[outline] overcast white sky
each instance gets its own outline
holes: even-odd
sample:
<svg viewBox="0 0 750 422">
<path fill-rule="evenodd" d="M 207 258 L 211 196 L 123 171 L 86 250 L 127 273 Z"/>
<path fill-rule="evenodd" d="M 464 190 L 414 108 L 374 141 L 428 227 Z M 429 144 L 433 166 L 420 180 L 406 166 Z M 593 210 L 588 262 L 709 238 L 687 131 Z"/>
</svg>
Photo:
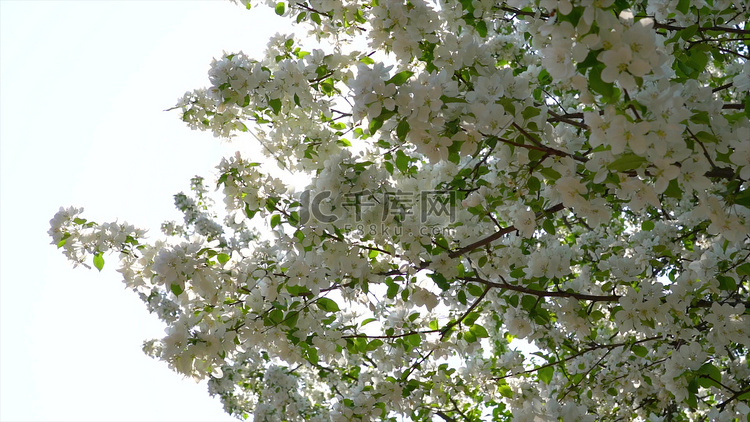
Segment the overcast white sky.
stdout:
<svg viewBox="0 0 750 422">
<path fill-rule="evenodd" d="M 180 218 L 172 204 L 172 195 L 189 187 L 189 179 L 196 174 L 209 176 L 222 156 L 248 145 L 222 144 L 209 133 L 191 132 L 174 112 L 165 112 L 184 91 L 206 85 L 209 60 L 225 51 L 241 50 L 259 58 L 269 37 L 276 32 L 289 32 L 266 6 L 249 12 L 225 1 L 0 1 L 0 416 L 1 420 L 162 421 L 233 420 L 224 414 L 219 401 L 209 397 L 205 386 L 183 378 L 141 352 L 142 340 L 162 336 L 163 329 L 131 292 L 125 290 L 115 270 L 115 256 L 108 259 L 103 271 L 74 269 L 52 245 L 46 233 L 50 219 L 61 205 L 84 206 L 88 218 L 99 222 L 120 219 L 150 230 L 155 237 L 162 220 Z"/>
</svg>

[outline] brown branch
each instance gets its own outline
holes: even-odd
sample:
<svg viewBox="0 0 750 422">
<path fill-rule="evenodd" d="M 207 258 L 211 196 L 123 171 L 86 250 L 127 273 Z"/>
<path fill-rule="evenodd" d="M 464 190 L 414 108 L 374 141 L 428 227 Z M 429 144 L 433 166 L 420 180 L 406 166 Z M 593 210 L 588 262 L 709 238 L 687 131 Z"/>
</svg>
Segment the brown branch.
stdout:
<svg viewBox="0 0 750 422">
<path fill-rule="evenodd" d="M 742 54 L 738 52 L 720 47 L 715 47 L 719 50 L 723 52 L 728 54 L 732 54 L 737 56 L 746 60 L 749 60 L 750 58 L 749 56 Z"/>
<path fill-rule="evenodd" d="M 435 414 L 443 419 L 444 421 L 449 422 L 457 422 L 456 419 L 452 418 L 442 411 L 437 411 Z"/>
<path fill-rule="evenodd" d="M 512 125 L 515 129 L 522 133 L 525 137 L 531 141 L 531 142 L 540 147 L 545 147 L 541 142 L 534 137 L 527 131 L 522 127 L 516 123 L 514 122 L 513 121 Z"/>
<path fill-rule="evenodd" d="M 602 361 L 610 354 L 613 349 L 609 348 L 597 361 L 596 363 L 589 368 L 586 372 L 582 374 L 581 378 L 575 383 L 571 385 L 559 396 L 558 395 L 558 400 L 562 401 L 569 393 L 579 386 L 582 381 L 587 377 L 588 377 L 592 370 L 598 366 L 599 366 Z"/>
<path fill-rule="evenodd" d="M 450 258 L 455 258 L 463 255 L 471 251 L 489 244 L 503 236 L 516 230 L 516 228 L 512 225 L 501 229 L 489 236 L 452 252 L 449 255 Z M 565 208 L 563 204 L 557 204 L 537 214 L 536 218 L 539 218 L 545 214 L 554 213 Z"/>
<path fill-rule="evenodd" d="M 627 341 L 622 343 L 608 344 L 601 344 L 590 347 L 558 361 L 548 363 L 535 368 L 499 377 L 492 378 L 496 381 L 507 378 L 526 374 L 563 363 L 576 358 L 594 350 L 605 349 L 611 350 L 618 347 L 630 345 Z M 660 337 L 650 337 L 636 341 L 631 344 L 637 344 L 649 341 L 662 339 Z"/>
<path fill-rule="evenodd" d="M 736 178 L 736 173 L 732 168 L 726 167 L 720 168 L 715 168 L 705 173 L 704 176 L 711 178 L 719 178 L 726 179 L 730 180 Z"/>
<path fill-rule="evenodd" d="M 467 317 L 469 313 L 473 311 L 486 296 L 490 289 L 489 285 L 464 313 L 461 317 L 448 324 L 440 330 L 441 334 L 440 339 L 442 341 L 446 337 L 453 327 L 462 322 Z M 407 372 L 402 375 L 402 379 L 407 379 L 415 369 L 431 356 L 435 349 L 433 348 L 424 356 L 413 364 Z"/>
<path fill-rule="evenodd" d="M 718 409 L 723 410 L 726 406 L 727 404 L 743 395 L 743 394 L 750 393 L 750 387 L 747 388 L 736 392 L 730 397 L 726 400 L 717 406 L 720 408 Z"/>
<path fill-rule="evenodd" d="M 388 335 L 374 335 L 360 334 L 342 335 L 341 338 L 346 339 L 354 338 L 375 339 L 393 339 L 406 337 L 415 334 L 429 334 L 434 333 L 441 332 L 441 330 L 428 330 L 424 331 L 412 331 L 398 334 Z"/>
<path fill-rule="evenodd" d="M 463 417 L 465 421 L 470 422 L 471 422 L 471 418 L 470 420 L 460 409 L 458 405 L 454 399 L 449 395 L 448 396 L 449 401 L 453 404 L 455 410 Z"/>
<path fill-rule="evenodd" d="M 539 148 L 531 148 L 536 149 L 541 148 L 541 151 L 545 151 L 551 155 L 563 156 L 570 157 L 578 161 L 583 162 L 589 161 L 586 157 L 580 156 L 556 149 L 545 145 L 533 136 L 527 131 L 525 129 L 514 122 L 512 126 Z M 523 143 L 518 146 L 525 146 Z"/>
<path fill-rule="evenodd" d="M 548 113 L 554 117 L 546 119 L 549 122 L 557 122 L 555 121 L 563 122 L 582 129 L 589 129 L 589 126 L 581 122 L 574 120 L 572 120 L 573 114 L 560 115 L 548 109 Z M 576 113 L 574 114 L 580 114 L 581 119 L 583 117 L 583 113 Z"/>
<path fill-rule="evenodd" d="M 547 153 L 548 154 L 562 156 L 569 156 L 567 153 L 549 148 L 548 147 L 525 144 L 518 143 L 507 139 L 497 137 L 496 139 L 503 143 L 510 145 L 527 149 L 535 150 Z"/>
<path fill-rule="evenodd" d="M 693 140 L 698 143 L 701 148 L 703 151 L 704 155 L 707 159 L 712 169 L 714 169 L 718 168 L 714 162 L 713 161 L 705 146 L 689 128 L 687 128 L 687 131 Z"/>
<path fill-rule="evenodd" d="M 503 7 L 499 7 L 500 10 L 517 15 L 533 17 L 537 17 L 535 12 L 524 11 L 519 9 L 506 6 L 501 6 Z M 549 15 L 545 13 L 541 12 L 540 17 L 545 19 L 549 17 Z"/>
<path fill-rule="evenodd" d="M 712 89 L 712 91 L 713 93 L 718 92 L 722 90 L 727 89 L 733 86 L 733 82 L 730 82 L 728 83 Z"/>
<path fill-rule="evenodd" d="M 615 302 L 619 300 L 620 296 L 616 295 L 608 295 L 604 296 L 598 295 L 594 295 L 572 292 L 537 290 L 521 286 L 511 284 L 504 280 L 500 283 L 487 280 L 480 277 L 473 276 L 471 277 L 459 277 L 461 280 L 477 282 L 489 287 L 498 288 L 536 296 L 540 298 L 545 297 L 557 297 L 574 298 L 580 300 L 585 300 L 595 302 Z"/>
<path fill-rule="evenodd" d="M 739 34 L 742 35 L 750 35 L 750 30 L 746 30 L 732 27 L 713 26 L 709 27 L 699 27 L 697 32 L 716 31 Z M 674 31 L 686 29 L 686 27 L 656 22 L 654 24 L 654 29 L 663 29 L 671 31 Z"/>
</svg>

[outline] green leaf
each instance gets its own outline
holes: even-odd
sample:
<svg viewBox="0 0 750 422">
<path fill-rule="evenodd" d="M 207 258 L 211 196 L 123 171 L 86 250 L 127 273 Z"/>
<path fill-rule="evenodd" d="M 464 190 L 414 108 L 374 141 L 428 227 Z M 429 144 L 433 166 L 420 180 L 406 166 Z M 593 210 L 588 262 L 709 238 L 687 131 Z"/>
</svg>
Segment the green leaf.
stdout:
<svg viewBox="0 0 750 422">
<path fill-rule="evenodd" d="M 682 191 L 679 186 L 677 179 L 672 179 L 669 183 L 667 188 L 664 193 L 666 196 L 678 199 L 678 200 L 682 198 Z"/>
<path fill-rule="evenodd" d="M 471 325 L 470 332 L 472 333 L 478 338 L 485 338 L 489 337 L 489 335 L 487 331 L 483 326 L 474 324 L 476 325 Z"/>
<path fill-rule="evenodd" d="M 289 313 L 288 313 L 286 317 L 283 319 L 283 325 L 288 326 L 286 327 L 292 328 L 296 327 L 296 325 L 298 321 L 300 312 L 298 311 L 293 311 Z"/>
<path fill-rule="evenodd" d="M 554 371 L 554 366 L 547 366 L 539 369 L 538 369 L 537 373 L 539 380 L 540 380 L 546 384 L 550 384 L 551 381 L 553 377 Z"/>
<path fill-rule="evenodd" d="M 328 78 L 320 83 L 320 87 L 323 92 L 331 96 L 334 92 L 334 84 L 332 79 Z"/>
<path fill-rule="evenodd" d="M 539 170 L 539 171 L 545 178 L 549 180 L 554 181 L 558 180 L 561 176 L 561 174 L 555 170 L 551 168 L 544 167 Z"/>
<path fill-rule="evenodd" d="M 270 221 L 271 228 L 274 228 L 281 223 L 281 216 L 278 214 L 273 214 Z"/>
<path fill-rule="evenodd" d="M 280 16 L 281 16 L 284 14 L 285 10 L 285 4 L 284 2 L 280 2 L 276 4 L 275 9 L 275 13 Z"/>
<path fill-rule="evenodd" d="M 734 204 L 736 204 L 744 206 L 750 208 L 750 189 L 747 189 L 740 192 L 736 195 L 734 197 Z"/>
<path fill-rule="evenodd" d="M 702 110 L 696 112 L 690 117 L 690 121 L 699 124 L 711 125 L 711 121 L 709 116 L 707 112 Z"/>
<path fill-rule="evenodd" d="M 745 263 L 737 267 L 736 271 L 738 275 L 743 276 L 750 276 L 750 263 Z"/>
<path fill-rule="evenodd" d="M 643 221 L 641 225 L 641 229 L 645 231 L 652 231 L 655 227 L 655 223 L 649 220 L 645 220 L 647 221 Z"/>
<path fill-rule="evenodd" d="M 467 300 L 465 291 L 461 290 L 460 290 L 457 295 L 457 299 L 462 305 L 466 305 L 467 304 Z"/>
<path fill-rule="evenodd" d="M 719 142 L 718 138 L 714 135 L 708 132 L 704 131 L 700 131 L 695 134 L 695 135 L 701 142 L 708 143 L 717 143 Z"/>
<path fill-rule="evenodd" d="M 677 4 L 676 9 L 682 13 L 683 15 L 687 15 L 689 11 L 691 0 L 679 0 Z"/>
<path fill-rule="evenodd" d="M 321 309 L 327 312 L 338 312 L 340 309 L 336 302 L 328 298 L 322 297 L 316 301 L 317 306 Z"/>
<path fill-rule="evenodd" d="M 281 100 L 276 98 L 277 99 L 273 99 L 269 100 L 269 105 L 272 109 L 274 113 L 274 114 L 278 115 L 281 109 Z"/>
<path fill-rule="evenodd" d="M 368 128 L 370 134 L 374 134 L 377 130 L 381 128 L 383 124 L 383 120 L 382 119 L 378 117 L 370 121 Z"/>
<path fill-rule="evenodd" d="M 284 317 L 283 318 L 283 313 L 284 312 L 279 309 L 274 309 L 269 313 L 268 318 L 269 325 L 275 325 L 279 324 L 283 321 Z"/>
<path fill-rule="evenodd" d="M 216 256 L 218 261 L 222 264 L 224 264 L 230 260 L 230 255 L 222 253 L 221 253 Z"/>
<path fill-rule="evenodd" d="M 469 312 L 466 316 L 462 321 L 462 323 L 468 326 L 470 326 L 474 325 L 474 322 L 479 318 L 480 314 L 476 312 Z"/>
<path fill-rule="evenodd" d="M 411 346 L 416 347 L 420 346 L 421 342 L 421 338 L 419 334 L 411 334 L 407 336 L 406 335 L 405 339 Z"/>
<path fill-rule="evenodd" d="M 718 381 L 722 380 L 721 379 L 721 374 L 720 370 L 710 363 L 704 363 L 696 372 L 697 374 L 710 376 L 712 378 Z"/>
<path fill-rule="evenodd" d="M 548 84 L 552 82 L 552 78 L 548 71 L 546 69 L 542 69 L 537 77 L 537 81 L 538 80 L 540 84 L 544 85 Z"/>
<path fill-rule="evenodd" d="M 179 296 L 184 291 L 180 285 L 176 284 L 171 284 L 170 286 L 170 290 L 176 295 L 174 296 Z"/>
<path fill-rule="evenodd" d="M 605 317 L 604 313 L 598 310 L 595 310 L 589 314 L 590 318 L 594 321 L 597 321 Z"/>
<path fill-rule="evenodd" d="M 577 69 L 580 71 L 597 66 L 600 62 L 597 59 L 598 55 L 600 54 L 601 50 L 590 50 L 586 58 L 581 62 L 576 65 Z M 542 72 L 540 72 L 539 79 L 540 83 L 544 83 L 542 79 Z M 547 72 L 547 74 L 551 83 L 551 78 Z M 543 71 L 546 72 L 546 70 Z"/>
<path fill-rule="evenodd" d="M 715 276 L 719 282 L 719 289 L 726 291 L 735 291 L 737 288 L 737 284 L 734 278 L 720 275 Z"/>
<path fill-rule="evenodd" d="M 555 226 L 552 220 L 550 219 L 545 219 L 543 223 L 543 229 L 548 233 L 551 235 L 555 235 L 556 231 Z"/>
<path fill-rule="evenodd" d="M 515 269 L 511 271 L 510 276 L 516 279 L 523 279 L 526 275 L 525 271 L 521 268 L 515 268 Z"/>
<path fill-rule="evenodd" d="M 399 287 L 397 284 L 393 283 L 388 286 L 388 288 L 386 294 L 389 299 L 391 299 L 395 298 L 396 294 L 398 293 Z"/>
<path fill-rule="evenodd" d="M 625 154 L 608 165 L 608 169 L 621 172 L 633 170 L 638 168 L 647 161 L 646 158 L 631 153 L 629 154 Z"/>
<path fill-rule="evenodd" d="M 696 24 L 689 26 L 679 32 L 679 36 L 684 40 L 688 40 L 692 37 L 698 32 L 699 26 Z"/>
<path fill-rule="evenodd" d="M 293 296 L 299 296 L 305 294 L 307 294 L 309 291 L 306 287 L 297 285 L 292 286 L 286 285 L 286 290 Z"/>
<path fill-rule="evenodd" d="M 100 271 L 103 269 L 104 264 L 104 260 L 101 252 L 99 252 L 94 255 L 93 259 L 93 263 L 96 268 Z"/>
<path fill-rule="evenodd" d="M 444 104 L 455 103 L 468 103 L 465 99 L 457 97 L 450 97 L 443 95 L 439 98 Z"/>
<path fill-rule="evenodd" d="M 524 309 L 529 312 L 530 312 L 536 307 L 537 303 L 537 298 L 534 296 L 528 295 L 524 295 L 521 299 L 521 304 Z"/>
<path fill-rule="evenodd" d="M 251 219 L 255 216 L 258 211 L 259 210 L 252 210 L 250 209 L 248 204 L 245 204 L 245 208 L 244 209 L 246 216 L 250 219 Z"/>
<path fill-rule="evenodd" d="M 57 243 L 57 248 L 60 248 L 64 246 L 67 242 L 68 238 L 70 238 L 70 233 L 64 232 L 62 239 Z"/>
<path fill-rule="evenodd" d="M 480 296 L 484 293 L 484 289 L 476 284 L 471 284 L 471 283 L 467 285 L 467 289 L 469 293 L 470 294 L 475 297 L 479 297 Z"/>
<path fill-rule="evenodd" d="M 614 84 L 604 82 L 601 78 L 601 71 L 604 69 L 600 66 L 592 68 L 589 72 L 589 82 L 592 90 L 602 95 L 607 99 L 611 98 L 614 94 Z"/>
<path fill-rule="evenodd" d="M 410 126 L 406 118 L 404 118 L 398 123 L 396 131 L 397 135 L 397 136 L 400 140 L 404 140 L 406 136 L 410 130 Z"/>
<path fill-rule="evenodd" d="M 387 79 L 386 84 L 394 84 L 398 86 L 404 84 L 414 73 L 415 72 L 407 71 L 403 71 L 396 74 L 388 80 Z"/>
<path fill-rule="evenodd" d="M 710 363 L 704 363 L 695 373 L 699 375 L 698 380 L 698 384 L 703 387 L 714 387 L 721 388 L 721 374 L 720 370 Z"/>
<path fill-rule="evenodd" d="M 639 345 L 636 344 L 631 347 L 631 351 L 635 354 L 640 357 L 644 357 L 648 355 L 648 350 L 646 347 Z"/>
<path fill-rule="evenodd" d="M 368 318 L 364 320 L 360 323 L 360 326 L 364 326 L 372 322 L 377 321 L 377 319 L 375 318 Z"/>
<path fill-rule="evenodd" d="M 487 26 L 484 20 L 478 20 L 474 26 L 480 36 L 480 37 L 485 38 L 487 35 L 488 31 Z"/>
<path fill-rule="evenodd" d="M 530 106 L 525 108 L 522 112 L 522 116 L 523 116 L 525 120 L 527 120 L 533 117 L 538 116 L 541 112 L 541 110 L 537 107 Z"/>
<path fill-rule="evenodd" d="M 450 284 L 447 280 L 442 274 L 438 273 L 433 273 L 428 275 L 443 291 L 450 289 Z"/>
<path fill-rule="evenodd" d="M 409 164 L 409 159 L 402 150 L 398 149 L 396 153 L 396 167 L 404 174 L 408 172 Z"/>
<path fill-rule="evenodd" d="M 507 398 L 511 398 L 513 397 L 513 393 L 510 387 L 506 384 L 499 386 L 498 391 L 501 395 L 502 396 Z"/>
<path fill-rule="evenodd" d="M 373 351 L 380 347 L 380 346 L 384 344 L 383 340 L 378 339 L 374 339 L 368 343 L 366 347 L 366 351 Z"/>
<path fill-rule="evenodd" d="M 535 176 L 530 176 L 527 182 L 527 189 L 528 187 L 530 193 L 533 194 L 541 190 L 541 183 L 538 178 L 534 177 Z"/>
</svg>

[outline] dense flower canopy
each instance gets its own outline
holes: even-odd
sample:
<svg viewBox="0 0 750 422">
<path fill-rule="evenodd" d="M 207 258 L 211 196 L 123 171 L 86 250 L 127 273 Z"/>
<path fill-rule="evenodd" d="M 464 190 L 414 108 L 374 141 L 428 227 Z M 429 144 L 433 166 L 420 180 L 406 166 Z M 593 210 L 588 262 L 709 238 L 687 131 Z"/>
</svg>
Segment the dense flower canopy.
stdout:
<svg viewBox="0 0 750 422">
<path fill-rule="evenodd" d="M 175 107 L 189 126 L 240 142 L 256 143 L 269 159 L 237 155 L 223 159 L 211 184 L 217 187 L 224 207 L 215 207 L 206 180 L 193 178 L 190 193 L 174 196 L 185 222 L 165 222 L 161 239 L 146 239 L 145 231 L 124 223 L 98 224 L 85 219 L 80 208 L 61 209 L 51 222 L 53 243 L 74 263 L 102 269 L 108 253 L 117 253 L 123 280 L 167 326 L 165 337 L 145 342 L 144 350 L 184 375 L 209 381 L 210 394 L 220 396 L 228 413 L 257 421 L 306 420 L 361 421 L 409 419 L 417 421 L 749 420 L 750 382 L 750 74 L 750 9 L 744 0 L 437 0 L 295 0 L 268 4 L 310 31 L 306 41 L 282 34 L 270 40 L 265 57 L 255 59 L 237 51 L 212 61 L 208 88 L 187 92 Z"/>
</svg>

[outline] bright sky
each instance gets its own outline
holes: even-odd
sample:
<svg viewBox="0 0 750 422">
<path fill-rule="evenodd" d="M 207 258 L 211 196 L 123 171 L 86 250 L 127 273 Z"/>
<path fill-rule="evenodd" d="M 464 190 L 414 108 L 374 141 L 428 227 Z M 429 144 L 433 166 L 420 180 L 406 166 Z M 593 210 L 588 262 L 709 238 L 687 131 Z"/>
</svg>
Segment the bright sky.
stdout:
<svg viewBox="0 0 750 422">
<path fill-rule="evenodd" d="M 259 58 L 269 36 L 282 31 L 284 22 L 264 6 L 250 12 L 228 2 L 218 1 L 32 1 L 0 1 L 0 420 L 155 421 L 230 420 L 218 400 L 209 398 L 205 384 L 196 384 L 170 371 L 166 365 L 142 354 L 142 340 L 163 336 L 163 328 L 133 293 L 125 290 L 116 270 L 116 256 L 108 258 L 103 272 L 72 267 L 50 243 L 47 233 L 50 219 L 60 206 L 84 206 L 86 218 L 99 222 L 120 219 L 151 230 L 154 237 L 162 220 L 181 218 L 173 208 L 172 195 L 189 188 L 189 179 L 196 174 L 210 177 L 221 157 L 238 149 L 247 151 L 250 146 L 221 143 L 209 133 L 189 131 L 176 112 L 164 112 L 187 90 L 208 85 L 207 72 L 211 58 L 237 49 Z"/>
</svg>

